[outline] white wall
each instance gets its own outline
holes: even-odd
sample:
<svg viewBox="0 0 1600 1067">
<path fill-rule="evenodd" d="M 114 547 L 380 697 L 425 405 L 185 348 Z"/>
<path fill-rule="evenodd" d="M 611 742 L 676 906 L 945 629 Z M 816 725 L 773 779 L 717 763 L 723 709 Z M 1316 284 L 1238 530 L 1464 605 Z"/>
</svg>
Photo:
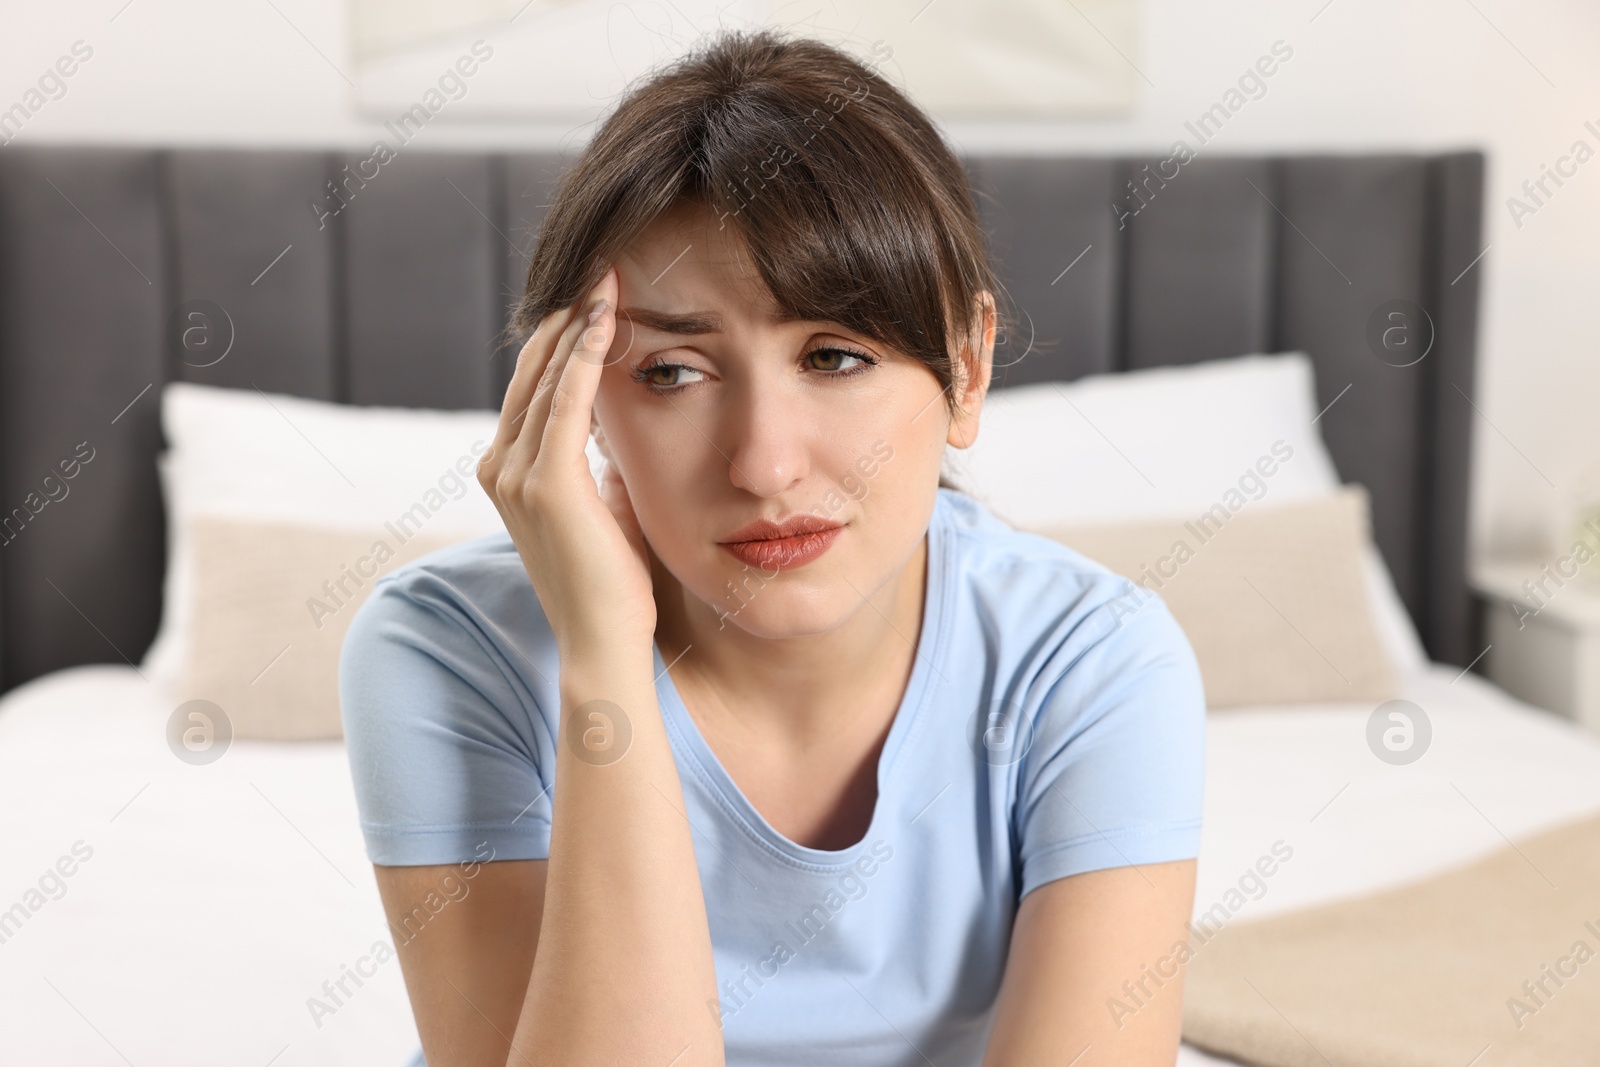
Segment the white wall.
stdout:
<svg viewBox="0 0 1600 1067">
<path fill-rule="evenodd" d="M 949 122 L 948 133 L 964 149 L 1044 152 L 1167 149 L 1189 120 L 1216 100 L 1278 38 L 1295 49 L 1262 96 L 1231 119 L 1206 151 L 1486 147 L 1490 155 L 1486 238 L 1492 249 L 1477 267 L 1485 296 L 1475 454 L 1473 540 L 1479 551 L 1551 551 L 1569 542 L 1565 516 L 1586 473 L 1600 468 L 1600 371 L 1590 323 L 1600 285 L 1600 159 L 1585 164 L 1535 213 L 1514 224 L 1505 200 L 1581 138 L 1600 151 L 1600 137 L 1583 127 L 1591 119 L 1600 131 L 1599 6 L 1573 0 L 1297 0 L 1143 0 L 1142 38 L 1132 58 L 1141 72 L 1142 102 L 1130 119 L 1048 123 Z M 66 141 L 330 145 L 370 146 L 381 124 L 358 115 L 345 77 L 346 13 L 336 0 L 106 0 L 37 4 L 0 0 L 0 108 L 9 107 L 78 39 L 94 53 L 67 82 L 67 93 L 30 117 L 15 143 Z M 587 135 L 583 123 L 462 123 L 427 128 L 431 145 L 576 145 Z M 935 0 L 918 24 L 938 18 L 939 6 L 979 0 Z M 913 26 L 896 48 L 916 46 Z"/>
</svg>

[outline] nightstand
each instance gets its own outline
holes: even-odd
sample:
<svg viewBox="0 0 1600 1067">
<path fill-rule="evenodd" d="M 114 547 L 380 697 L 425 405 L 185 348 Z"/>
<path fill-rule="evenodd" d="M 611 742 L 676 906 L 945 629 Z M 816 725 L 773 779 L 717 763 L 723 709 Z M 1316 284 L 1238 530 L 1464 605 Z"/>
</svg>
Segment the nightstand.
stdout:
<svg viewBox="0 0 1600 1067">
<path fill-rule="evenodd" d="M 1600 732 L 1600 583 L 1585 576 L 1562 578 L 1540 560 L 1500 560 L 1471 567 L 1472 588 L 1489 602 L 1485 613 L 1486 673 L 1491 681 L 1519 699 L 1565 716 L 1593 731 Z"/>
</svg>

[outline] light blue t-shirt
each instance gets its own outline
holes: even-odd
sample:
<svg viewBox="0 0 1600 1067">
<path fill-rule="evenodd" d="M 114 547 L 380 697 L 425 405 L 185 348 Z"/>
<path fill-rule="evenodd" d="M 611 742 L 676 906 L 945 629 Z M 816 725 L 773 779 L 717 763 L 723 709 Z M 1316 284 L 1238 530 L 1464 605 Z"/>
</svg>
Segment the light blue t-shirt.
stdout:
<svg viewBox="0 0 1600 1067">
<path fill-rule="evenodd" d="M 979 1065 L 1021 897 L 1050 880 L 1092 870 L 1197 857 L 1201 834 L 1205 703 L 1199 668 L 1185 635 L 1162 600 L 1058 542 L 1013 529 L 972 498 L 941 487 L 930 522 L 924 615 L 911 677 L 880 755 L 876 806 L 865 838 L 839 852 L 803 847 L 778 832 L 757 812 L 721 765 L 687 712 L 656 648 L 657 693 L 684 791 L 713 944 L 724 1039 L 729 1067 L 811 1067 L 815 1065 Z M 557 647 L 509 534 L 497 532 L 433 552 L 382 577 L 354 619 L 341 655 L 340 687 L 348 749 L 368 855 L 378 865 L 415 865 L 548 857 L 558 724 Z"/>
</svg>

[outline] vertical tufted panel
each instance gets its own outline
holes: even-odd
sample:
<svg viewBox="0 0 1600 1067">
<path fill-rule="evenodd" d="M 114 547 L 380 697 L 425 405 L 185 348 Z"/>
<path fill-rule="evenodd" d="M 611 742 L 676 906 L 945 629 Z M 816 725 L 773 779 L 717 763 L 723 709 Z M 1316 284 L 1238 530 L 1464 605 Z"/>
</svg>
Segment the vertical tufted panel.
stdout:
<svg viewBox="0 0 1600 1067">
<path fill-rule="evenodd" d="M 172 378 L 204 384 L 327 399 L 340 398 L 340 350 L 338 334 L 337 234 L 310 209 L 325 196 L 329 162 L 324 154 L 309 151 L 187 150 L 171 152 L 165 194 L 169 201 L 174 299 L 166 314 L 184 318 L 189 344 L 168 345 Z M 231 327 L 233 347 L 220 357 Z M 223 310 L 221 315 L 200 305 L 201 300 Z"/>
<path fill-rule="evenodd" d="M 363 166 L 364 154 L 342 157 L 337 176 L 356 187 L 341 214 L 346 244 L 345 275 L 349 401 L 357 404 L 420 405 L 442 408 L 481 408 L 499 405 L 491 359 L 501 316 L 496 297 L 504 239 L 498 163 L 491 156 L 473 153 L 428 153 L 403 149 L 389 163 Z"/>
<path fill-rule="evenodd" d="M 1118 188 L 1118 202 L 1126 227 L 1127 265 L 1121 297 L 1125 342 L 1120 370 L 1196 362 L 1268 350 L 1272 330 L 1274 246 L 1277 218 L 1267 198 L 1276 199 L 1276 168 L 1270 160 L 1205 157 L 1162 167 L 1160 160 L 1126 162 Z"/>
<path fill-rule="evenodd" d="M 503 279 L 501 291 L 502 323 L 506 323 L 523 293 L 529 262 L 558 181 L 572 158 L 555 153 L 513 154 L 505 159 L 504 200 L 503 211 L 506 222 L 502 260 Z M 499 358 L 500 375 L 497 396 L 502 396 L 515 364 L 516 348 L 508 347 Z"/>
<path fill-rule="evenodd" d="M 1306 350 L 1314 360 L 1320 408 L 1330 404 L 1319 425 L 1344 481 L 1362 482 L 1371 494 L 1374 534 L 1406 606 L 1419 614 L 1422 597 L 1417 554 L 1426 472 L 1422 457 L 1429 448 L 1422 416 L 1428 361 L 1408 367 L 1390 366 L 1369 347 L 1366 334 L 1369 317 L 1387 300 L 1424 300 L 1425 277 L 1426 164 L 1415 157 L 1305 157 L 1284 162 L 1281 210 L 1290 222 L 1279 230 L 1281 292 L 1278 348 Z"/>
<path fill-rule="evenodd" d="M 995 388 L 1052 380 L 1068 380 L 1113 369 L 1116 346 L 1116 291 L 1120 270 L 1117 232 L 1111 208 L 1116 165 L 1107 159 L 989 157 L 966 160 L 996 268 L 1014 306 L 1014 321 L 996 337 Z"/>
<path fill-rule="evenodd" d="M 137 662 L 154 634 L 160 609 L 164 526 L 154 458 L 159 442 L 158 399 L 163 372 L 162 340 L 166 302 L 159 156 L 152 150 L 12 147 L 0 154 L 0 526 L 0 658 L 7 687 L 52 670 L 86 662 Z M 64 478 L 63 460 L 75 476 Z"/>
</svg>

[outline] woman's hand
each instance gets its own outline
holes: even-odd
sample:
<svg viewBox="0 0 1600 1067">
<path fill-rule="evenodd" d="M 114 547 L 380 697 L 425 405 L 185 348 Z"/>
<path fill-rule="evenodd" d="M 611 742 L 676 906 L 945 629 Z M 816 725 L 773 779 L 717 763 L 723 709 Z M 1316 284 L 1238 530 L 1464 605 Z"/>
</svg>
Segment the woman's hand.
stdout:
<svg viewBox="0 0 1600 1067">
<path fill-rule="evenodd" d="M 618 279 L 612 266 L 593 290 L 571 308 L 546 315 L 521 351 L 505 396 L 493 446 L 480 459 L 477 478 L 496 506 L 518 550 L 564 658 L 581 649 L 653 639 L 656 617 L 646 546 L 620 475 L 608 462 L 603 488 L 597 487 L 584 450 L 590 433 L 592 405 L 615 332 Z"/>
</svg>

